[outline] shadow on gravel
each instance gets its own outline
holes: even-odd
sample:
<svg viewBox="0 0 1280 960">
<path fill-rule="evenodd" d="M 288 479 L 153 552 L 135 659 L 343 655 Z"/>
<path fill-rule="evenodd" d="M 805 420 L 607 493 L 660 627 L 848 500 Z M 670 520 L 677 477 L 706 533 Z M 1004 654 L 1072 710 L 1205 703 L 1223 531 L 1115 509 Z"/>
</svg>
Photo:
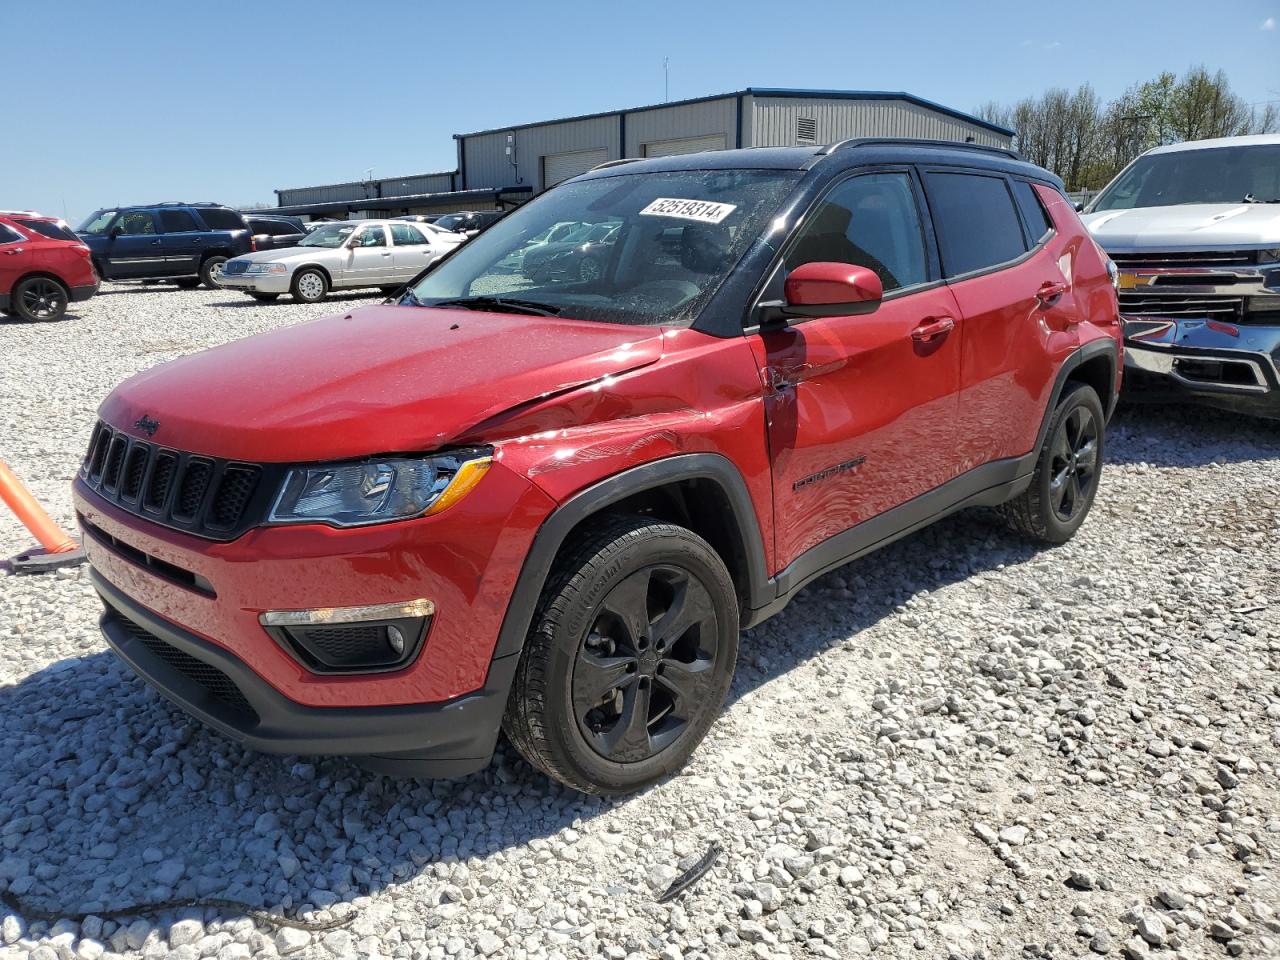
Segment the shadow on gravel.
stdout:
<svg viewBox="0 0 1280 960">
<path fill-rule="evenodd" d="M 33 327 L 58 325 L 80 319 L 81 315 L 75 312 L 67 311 L 63 316 L 53 319 L 24 320 L 14 315 L 0 313 L 0 326 L 29 326 Z"/>
<path fill-rule="evenodd" d="M 1147 404 L 1121 403 L 1108 427 L 1107 462 L 1122 464 L 1146 464 L 1158 467 L 1197 467 L 1212 463 L 1231 463 L 1256 460 L 1268 460 L 1280 457 L 1280 422 L 1185 404 Z"/>
</svg>

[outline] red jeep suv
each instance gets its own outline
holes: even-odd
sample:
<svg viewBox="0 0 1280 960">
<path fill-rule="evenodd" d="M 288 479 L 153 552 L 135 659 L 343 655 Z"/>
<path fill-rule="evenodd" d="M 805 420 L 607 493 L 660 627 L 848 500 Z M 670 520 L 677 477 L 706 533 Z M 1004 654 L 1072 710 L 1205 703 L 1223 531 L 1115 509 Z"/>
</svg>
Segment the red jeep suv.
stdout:
<svg viewBox="0 0 1280 960">
<path fill-rule="evenodd" d="M 1121 373 L 1117 300 L 1106 261 L 1050 174 L 1002 150 L 933 142 L 858 140 L 823 148 L 752 149 L 608 164 L 530 201 L 422 274 L 394 304 L 367 307 L 215 348 L 138 374 L 105 400 L 75 492 L 108 642 L 131 667 L 186 711 L 252 748 L 275 753 L 352 755 L 371 768 L 431 776 L 461 775 L 487 765 L 501 728 L 532 764 L 581 791 L 631 791 L 681 767 L 715 719 L 731 682 L 741 630 L 775 614 L 813 578 L 964 506 L 999 506 L 1016 530 L 1054 544 L 1069 539 L 1085 518 L 1100 484 L 1105 428 Z M 594 271 L 526 277 L 521 260 L 564 223 L 608 227 L 613 238 Z"/>
<path fill-rule="evenodd" d="M 60 319 L 65 313 L 68 303 L 86 300 L 97 292 L 99 284 L 88 247 L 62 221 L 32 212 L 0 211 L 0 313 L 11 313 L 27 321 L 48 321 Z"/>
</svg>

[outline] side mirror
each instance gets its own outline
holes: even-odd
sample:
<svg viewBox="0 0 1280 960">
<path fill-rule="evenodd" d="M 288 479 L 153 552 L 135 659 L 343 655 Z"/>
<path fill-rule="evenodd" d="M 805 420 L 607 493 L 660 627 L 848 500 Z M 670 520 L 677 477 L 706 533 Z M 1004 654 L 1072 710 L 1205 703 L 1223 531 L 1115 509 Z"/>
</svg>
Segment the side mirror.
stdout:
<svg viewBox="0 0 1280 960">
<path fill-rule="evenodd" d="M 775 325 L 797 317 L 813 318 L 869 314 L 878 308 L 883 298 L 883 287 L 879 276 L 867 267 L 837 262 L 812 262 L 797 266 L 788 276 L 784 284 L 785 301 L 762 304 L 761 325 Z"/>
<path fill-rule="evenodd" d="M 1084 211 L 1085 205 L 1083 202 L 1075 202 L 1074 207 L 1075 211 L 1079 213 Z"/>
</svg>

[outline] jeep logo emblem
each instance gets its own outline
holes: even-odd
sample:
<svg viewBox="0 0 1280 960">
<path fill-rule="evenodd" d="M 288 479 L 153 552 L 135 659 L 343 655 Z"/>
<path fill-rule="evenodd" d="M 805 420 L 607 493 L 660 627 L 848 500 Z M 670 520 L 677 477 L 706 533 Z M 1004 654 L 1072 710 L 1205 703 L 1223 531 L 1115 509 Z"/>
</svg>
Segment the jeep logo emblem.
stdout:
<svg viewBox="0 0 1280 960">
<path fill-rule="evenodd" d="M 134 426 L 138 429 L 146 433 L 147 437 L 153 437 L 159 426 L 157 421 L 144 414 L 135 422 Z"/>
</svg>

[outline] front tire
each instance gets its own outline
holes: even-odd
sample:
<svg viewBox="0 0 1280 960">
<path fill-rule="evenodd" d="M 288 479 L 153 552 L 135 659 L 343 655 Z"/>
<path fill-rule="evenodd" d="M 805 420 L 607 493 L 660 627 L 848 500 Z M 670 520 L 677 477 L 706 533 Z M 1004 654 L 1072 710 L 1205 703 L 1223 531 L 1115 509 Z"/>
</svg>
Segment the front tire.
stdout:
<svg viewBox="0 0 1280 960">
<path fill-rule="evenodd" d="M 635 516 L 617 518 L 587 530 L 562 552 L 547 578 L 514 679 L 503 724 L 509 739 L 531 764 L 576 790 L 593 794 L 625 794 L 641 788 L 681 768 L 717 718 L 733 676 L 738 646 L 738 603 L 732 580 L 720 557 L 705 540 L 683 527 Z"/>
<path fill-rule="evenodd" d="M 223 266 L 227 261 L 227 257 L 220 255 L 211 255 L 201 263 L 200 272 L 200 282 L 206 289 L 220 289 Z"/>
<path fill-rule="evenodd" d="M 13 288 L 10 300 L 10 309 L 21 319 L 28 322 L 44 322 L 57 321 L 64 316 L 68 303 L 68 293 L 61 283 L 48 277 L 30 277 L 23 280 Z"/>
<path fill-rule="evenodd" d="M 312 267 L 298 272 L 294 277 L 291 286 L 292 296 L 299 301 L 307 303 L 315 303 L 324 299 L 328 292 L 329 288 L 328 280 L 322 272 Z"/>
<path fill-rule="evenodd" d="M 1060 545 L 1070 539 L 1083 522 L 1095 499 L 1103 468 L 1105 415 L 1097 393 L 1087 384 L 1074 382 L 1068 384 L 1055 410 L 1029 486 L 1023 493 L 999 507 L 1003 518 L 1012 529 L 1030 538 Z"/>
</svg>

